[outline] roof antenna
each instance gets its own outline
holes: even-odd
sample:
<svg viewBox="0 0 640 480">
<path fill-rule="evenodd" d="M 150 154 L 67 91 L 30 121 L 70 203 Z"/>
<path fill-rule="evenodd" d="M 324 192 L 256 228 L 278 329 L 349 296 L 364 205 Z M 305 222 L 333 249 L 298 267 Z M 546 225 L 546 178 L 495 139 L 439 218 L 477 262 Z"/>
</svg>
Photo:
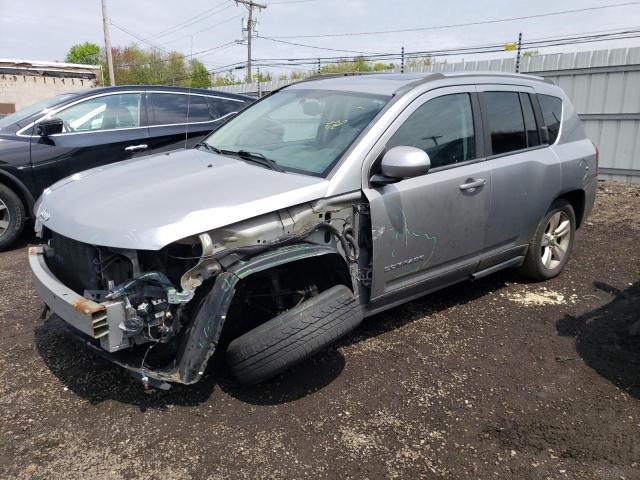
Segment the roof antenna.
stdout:
<svg viewBox="0 0 640 480">
<path fill-rule="evenodd" d="M 187 115 L 185 133 L 185 141 L 184 148 L 187 149 L 188 139 L 189 122 L 190 106 L 191 87 L 192 83 L 193 76 L 191 70 L 193 67 L 192 59 L 193 61 L 193 35 L 189 38 L 191 38 L 190 54 L 189 69 L 189 82 L 187 100 L 188 98 L 187 105 Z"/>
</svg>

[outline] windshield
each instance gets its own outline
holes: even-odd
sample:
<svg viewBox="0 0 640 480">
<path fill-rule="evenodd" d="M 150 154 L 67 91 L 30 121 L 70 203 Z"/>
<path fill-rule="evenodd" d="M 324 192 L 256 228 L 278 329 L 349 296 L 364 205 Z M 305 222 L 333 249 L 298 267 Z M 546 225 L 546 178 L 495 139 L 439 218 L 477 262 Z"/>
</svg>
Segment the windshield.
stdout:
<svg viewBox="0 0 640 480">
<path fill-rule="evenodd" d="M 283 169 L 320 176 L 325 176 L 346 150 L 389 100 L 386 96 L 337 91 L 292 89 L 279 92 L 250 107 L 211 134 L 205 141 L 208 145 L 226 153 L 243 151 L 265 157 Z"/>
<path fill-rule="evenodd" d="M 17 123 L 21 126 L 19 122 L 39 112 L 43 112 L 60 103 L 76 96 L 76 94 L 61 94 L 51 98 L 38 102 L 0 119 L 0 130 L 5 127 Z"/>
</svg>

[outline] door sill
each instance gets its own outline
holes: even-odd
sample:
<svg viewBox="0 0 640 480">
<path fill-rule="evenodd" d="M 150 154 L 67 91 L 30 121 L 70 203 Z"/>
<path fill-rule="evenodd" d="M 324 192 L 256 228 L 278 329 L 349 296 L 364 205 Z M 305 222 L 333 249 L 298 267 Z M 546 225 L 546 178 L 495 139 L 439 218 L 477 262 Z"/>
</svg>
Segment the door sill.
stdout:
<svg viewBox="0 0 640 480">
<path fill-rule="evenodd" d="M 523 256 L 519 256 L 485 269 L 472 274 L 472 280 L 476 280 L 482 278 L 500 270 L 507 268 L 521 266 L 524 261 L 525 257 Z"/>
</svg>

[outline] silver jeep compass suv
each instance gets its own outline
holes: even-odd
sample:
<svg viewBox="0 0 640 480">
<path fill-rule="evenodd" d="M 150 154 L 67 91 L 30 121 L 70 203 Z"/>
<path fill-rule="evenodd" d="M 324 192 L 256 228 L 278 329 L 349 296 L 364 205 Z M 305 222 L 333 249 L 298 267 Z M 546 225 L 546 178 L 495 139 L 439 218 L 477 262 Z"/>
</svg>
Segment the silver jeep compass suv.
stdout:
<svg viewBox="0 0 640 480">
<path fill-rule="evenodd" d="M 250 384 L 267 379 L 320 349 L 357 326 L 363 318 L 451 284 L 516 266 L 528 277 L 541 281 L 558 275 L 570 256 L 576 231 L 592 209 L 596 189 L 597 154 L 563 90 L 537 77 L 518 74 L 459 74 L 347 76 L 306 80 L 276 91 L 240 113 L 192 149 L 101 167 L 68 177 L 46 190 L 36 206 L 37 231 L 45 243 L 28 252 L 38 291 L 50 309 L 63 319 L 85 344 L 154 387 L 168 388 L 171 382 L 190 384 L 199 381 L 214 350 L 226 351 L 228 364 L 239 381 Z"/>
</svg>

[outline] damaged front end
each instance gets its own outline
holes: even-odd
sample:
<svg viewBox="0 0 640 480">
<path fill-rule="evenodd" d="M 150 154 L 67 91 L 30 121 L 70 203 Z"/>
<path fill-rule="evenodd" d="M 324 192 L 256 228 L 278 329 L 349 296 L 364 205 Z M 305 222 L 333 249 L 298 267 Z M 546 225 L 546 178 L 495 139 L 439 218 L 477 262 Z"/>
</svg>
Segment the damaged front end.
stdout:
<svg viewBox="0 0 640 480">
<path fill-rule="evenodd" d="M 29 254 L 37 291 L 51 310 L 63 319 L 88 347 L 129 371 L 148 385 L 167 390 L 171 383 L 193 384 L 201 379 L 208 361 L 216 349 L 239 284 L 246 278 L 280 266 L 328 255 L 342 262 L 346 273 L 341 281 L 350 284 L 357 276 L 358 246 L 353 234 L 356 209 L 352 203 L 320 212 L 310 207 L 277 212 L 175 242 L 158 251 L 132 250 L 85 244 L 44 228 L 40 232 L 46 244 L 31 248 Z M 246 303 L 251 299 L 269 297 L 273 305 L 260 304 L 260 309 L 274 311 L 264 315 L 276 314 L 315 294 L 324 287 L 311 282 L 303 288 L 295 288 L 274 274 L 258 281 L 258 288 L 242 288 Z M 332 212 L 341 218 L 337 228 L 331 220 Z M 269 288 L 262 289 L 262 283 L 269 283 Z"/>
</svg>

